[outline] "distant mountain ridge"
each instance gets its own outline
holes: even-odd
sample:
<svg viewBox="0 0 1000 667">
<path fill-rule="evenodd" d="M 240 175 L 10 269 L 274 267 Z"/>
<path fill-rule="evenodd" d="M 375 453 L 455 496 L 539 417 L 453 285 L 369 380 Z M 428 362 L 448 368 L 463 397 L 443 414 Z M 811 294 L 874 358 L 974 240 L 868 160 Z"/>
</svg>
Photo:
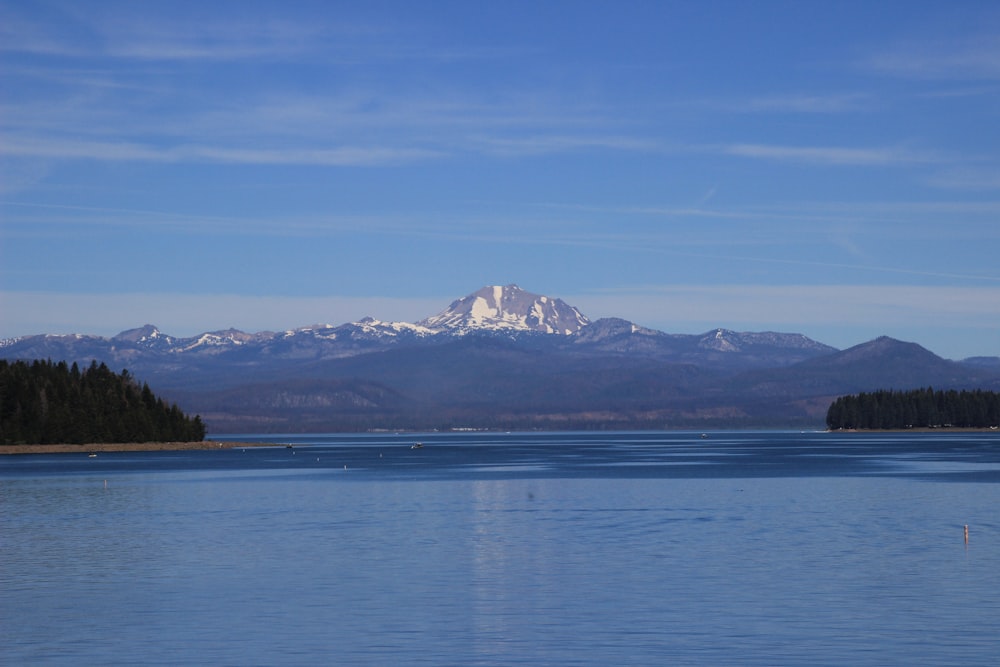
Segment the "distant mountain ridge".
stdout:
<svg viewBox="0 0 1000 667">
<path fill-rule="evenodd" d="M 697 335 L 663 333 L 616 317 L 592 321 L 567 302 L 508 286 L 486 286 L 417 323 L 387 322 L 370 317 L 340 325 L 318 324 L 284 331 L 249 333 L 229 328 L 184 338 L 171 336 L 148 324 L 108 338 L 78 334 L 25 336 L 0 342 L 0 357 L 8 359 L 98 360 L 134 373 L 188 412 L 201 414 L 212 431 L 366 430 L 374 428 L 662 428 L 725 426 L 822 425 L 826 406 L 839 394 L 882 388 L 1000 387 L 1000 358 L 979 358 L 969 363 L 947 361 L 917 345 L 883 337 L 842 351 L 796 333 L 736 332 L 720 328 Z"/>
<path fill-rule="evenodd" d="M 621 353 L 643 353 L 703 364 L 781 365 L 835 350 L 799 334 L 734 332 L 720 328 L 700 335 L 668 334 L 613 317 L 594 322 L 562 300 L 534 294 L 512 285 L 488 286 L 455 301 L 439 313 L 413 324 L 404 322 L 386 322 L 370 317 L 339 325 L 319 324 L 278 332 L 248 333 L 234 329 L 208 332 L 184 338 L 167 335 L 151 324 L 121 332 L 109 339 L 81 334 L 25 336 L 0 342 L 4 357 L 25 357 L 63 352 L 75 360 L 86 360 L 95 356 L 127 361 L 147 353 L 187 356 L 245 355 L 255 350 L 269 358 L 340 358 L 388 347 L 432 341 L 438 343 L 465 336 L 500 336 L 517 340 L 546 338 L 549 346 L 573 345 L 569 349 Z M 767 357 L 755 360 L 754 353 Z"/>
</svg>

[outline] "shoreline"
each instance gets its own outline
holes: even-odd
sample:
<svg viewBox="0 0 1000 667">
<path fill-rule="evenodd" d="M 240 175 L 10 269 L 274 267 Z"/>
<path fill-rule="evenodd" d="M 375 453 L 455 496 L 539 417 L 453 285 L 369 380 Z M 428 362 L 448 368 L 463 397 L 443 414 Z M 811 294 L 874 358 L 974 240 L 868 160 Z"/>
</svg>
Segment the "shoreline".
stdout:
<svg viewBox="0 0 1000 667">
<path fill-rule="evenodd" d="M 191 442 L 100 443 L 76 444 L 38 444 L 0 445 L 0 455 L 47 454 L 74 453 L 91 454 L 105 452 L 179 451 L 190 450 L 208 450 L 259 447 L 279 447 L 288 446 L 275 442 L 250 442 L 206 440 Z M 918 427 L 907 429 L 842 429 L 828 430 L 818 432 L 847 434 L 898 433 L 998 432 L 997 427 Z"/>
<path fill-rule="evenodd" d="M 998 432 L 998 427 L 962 427 L 942 426 L 940 427 L 924 427 L 881 429 L 828 429 L 824 432 L 831 433 L 937 433 L 960 432 Z"/>
<path fill-rule="evenodd" d="M 258 447 L 281 446 L 276 443 L 262 442 L 251 442 L 217 441 L 206 440 L 191 442 L 169 442 L 58 444 L 12 445 L 0 445 L 0 455 L 41 454 L 73 453 L 86 454 L 105 452 L 175 451 L 192 450 L 207 450 Z"/>
</svg>

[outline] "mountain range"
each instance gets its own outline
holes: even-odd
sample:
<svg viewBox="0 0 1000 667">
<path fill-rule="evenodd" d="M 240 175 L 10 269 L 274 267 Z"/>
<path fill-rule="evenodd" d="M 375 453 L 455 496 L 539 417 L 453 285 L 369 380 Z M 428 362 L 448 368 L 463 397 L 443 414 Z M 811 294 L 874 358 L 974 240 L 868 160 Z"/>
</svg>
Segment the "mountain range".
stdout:
<svg viewBox="0 0 1000 667">
<path fill-rule="evenodd" d="M 741 332 L 719 329 L 696 335 L 663 333 L 615 317 L 592 321 L 566 302 L 511 286 L 487 286 L 452 303 L 440 313 L 415 323 L 385 322 L 370 317 L 340 325 L 315 325 L 279 332 L 214 331 L 187 338 L 168 336 L 151 324 L 107 338 L 89 335 L 33 335 L 0 341 L 0 359 L 57 359 L 86 365 L 95 359 L 115 369 L 125 368 L 187 412 L 200 414 L 212 433 L 457 429 L 602 429 L 750 427 L 822 427 L 827 407 L 838 395 L 884 388 L 904 389 L 922 387 L 1000 389 L 1000 357 L 980 357 L 959 361 L 945 360 L 918 345 L 883 337 L 842 351 L 795 333 Z"/>
</svg>

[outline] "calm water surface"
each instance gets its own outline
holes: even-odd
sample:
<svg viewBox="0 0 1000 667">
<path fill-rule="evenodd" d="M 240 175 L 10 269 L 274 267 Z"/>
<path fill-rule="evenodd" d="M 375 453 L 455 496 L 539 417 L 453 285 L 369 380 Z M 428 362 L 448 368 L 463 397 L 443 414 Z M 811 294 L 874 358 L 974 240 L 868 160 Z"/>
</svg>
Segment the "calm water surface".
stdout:
<svg viewBox="0 0 1000 667">
<path fill-rule="evenodd" d="M 995 665 L 1000 655 L 1000 437 L 997 433 L 849 434 L 723 433 L 502 434 L 280 436 L 283 446 L 220 451 L 0 457 L 0 665 L 312 665 L 316 664 L 541 665 Z"/>
</svg>

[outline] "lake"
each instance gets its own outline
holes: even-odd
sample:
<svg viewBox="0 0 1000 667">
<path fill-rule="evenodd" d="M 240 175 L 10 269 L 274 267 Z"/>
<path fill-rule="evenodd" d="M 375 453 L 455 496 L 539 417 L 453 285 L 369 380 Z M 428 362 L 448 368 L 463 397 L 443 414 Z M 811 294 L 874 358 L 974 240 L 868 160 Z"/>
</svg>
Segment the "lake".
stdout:
<svg viewBox="0 0 1000 667">
<path fill-rule="evenodd" d="M 0 664 L 11 665 L 509 665 L 995 665 L 1000 654 L 1000 434 L 993 432 L 850 434 L 773 432 L 639 433 L 273 435 L 256 438 L 283 446 L 207 451 L 0 456 Z"/>
</svg>

